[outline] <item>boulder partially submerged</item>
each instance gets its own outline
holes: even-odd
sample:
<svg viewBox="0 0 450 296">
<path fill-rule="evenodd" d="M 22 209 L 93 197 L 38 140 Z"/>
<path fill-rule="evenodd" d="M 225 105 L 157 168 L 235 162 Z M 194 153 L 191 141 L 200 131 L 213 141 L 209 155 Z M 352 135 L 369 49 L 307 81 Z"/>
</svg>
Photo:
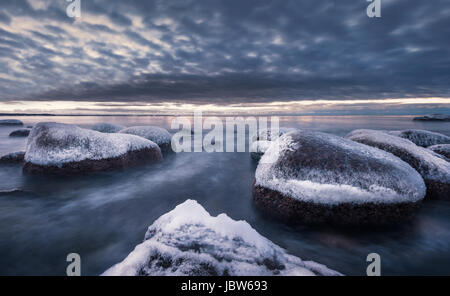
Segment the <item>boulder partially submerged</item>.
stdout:
<svg viewBox="0 0 450 296">
<path fill-rule="evenodd" d="M 418 121 L 450 121 L 450 115 L 444 114 L 432 114 L 430 115 L 426 115 L 421 117 L 417 117 L 413 118 L 413 120 Z"/>
<path fill-rule="evenodd" d="M 388 133 L 392 135 L 407 139 L 419 146 L 424 147 L 428 147 L 433 145 L 442 144 L 450 144 L 450 137 L 439 133 L 424 130 L 420 130 L 408 129 L 410 130 L 396 131 L 389 131 Z"/>
<path fill-rule="evenodd" d="M 447 158 L 448 162 L 450 159 L 450 144 L 442 144 L 438 145 L 434 145 L 427 148 L 431 150 L 434 152 L 443 156 Z"/>
<path fill-rule="evenodd" d="M 0 164 L 9 164 L 22 163 L 24 160 L 25 152 L 23 151 L 19 151 L 21 152 L 16 152 L 5 155 L 1 157 L 0 158 Z"/>
<path fill-rule="evenodd" d="M 171 141 L 172 137 L 170 133 L 165 129 L 160 127 L 154 126 L 134 126 L 121 130 L 120 133 L 134 135 L 142 137 L 151 141 L 157 144 L 161 149 L 161 150 L 166 152 L 171 150 Z"/>
<path fill-rule="evenodd" d="M 4 120 L 0 120 L 0 126 L 23 126 L 23 122 L 19 120 L 13 119 L 6 119 Z"/>
<path fill-rule="evenodd" d="M 308 131 L 294 131 L 284 135 L 272 144 L 261 159 L 256 171 L 253 192 L 255 204 L 269 214 L 281 218 L 287 222 L 347 224 L 388 224 L 411 218 L 419 203 L 425 195 L 425 185 L 420 175 L 406 163 L 389 153 L 333 135 Z"/>
<path fill-rule="evenodd" d="M 188 200 L 170 212 L 160 217 L 149 227 L 145 237 L 145 241 L 139 245 L 121 262 L 108 269 L 103 275 L 110 276 L 159 276 L 163 275 L 176 276 L 256 276 L 279 275 L 342 275 L 322 265 L 311 261 L 303 261 L 299 258 L 288 254 L 281 248 L 262 236 L 245 221 L 235 221 L 224 214 L 213 217 L 200 205 L 196 201 Z"/>
<path fill-rule="evenodd" d="M 28 137 L 30 133 L 31 130 L 29 129 L 19 129 L 14 131 L 9 134 L 9 137 Z"/>
<path fill-rule="evenodd" d="M 125 126 L 115 124 L 107 123 L 98 123 L 91 127 L 92 130 L 104 133 L 117 133 L 126 128 L 125 127 Z"/>
<path fill-rule="evenodd" d="M 259 161 L 262 156 L 267 150 L 272 142 L 270 141 L 256 141 L 254 142 L 253 142 L 250 148 L 250 150 L 251 158 L 255 160 Z"/>
<path fill-rule="evenodd" d="M 33 129 L 28 139 L 27 147 L 25 158 L 24 172 L 28 173 L 49 174 L 57 174 L 64 175 L 100 171 L 122 168 L 143 163 L 149 163 L 159 161 L 163 158 L 159 148 L 155 143 L 137 136 L 121 134 L 106 134 L 82 128 L 72 125 L 53 123 L 39 123 Z"/>
<path fill-rule="evenodd" d="M 347 135 L 348 139 L 387 151 L 400 158 L 412 166 L 421 175 L 425 182 L 427 189 L 427 198 L 450 199 L 450 163 L 448 162 L 439 155 L 428 149 L 417 146 L 412 142 L 406 139 L 400 138 L 381 131 L 361 129 L 363 130 L 356 130 Z"/>
</svg>

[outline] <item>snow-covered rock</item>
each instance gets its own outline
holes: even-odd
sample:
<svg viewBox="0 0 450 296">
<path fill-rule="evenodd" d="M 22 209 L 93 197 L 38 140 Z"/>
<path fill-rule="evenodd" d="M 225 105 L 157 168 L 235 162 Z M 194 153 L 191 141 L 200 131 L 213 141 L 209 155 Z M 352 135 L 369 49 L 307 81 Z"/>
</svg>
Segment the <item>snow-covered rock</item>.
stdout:
<svg viewBox="0 0 450 296">
<path fill-rule="evenodd" d="M 104 133 L 117 133 L 122 130 L 125 129 L 125 126 L 115 124 L 107 123 L 96 123 L 92 128 L 92 130 Z"/>
<path fill-rule="evenodd" d="M 430 150 L 416 145 L 412 142 L 406 139 L 391 135 L 385 132 L 373 130 L 361 130 L 356 130 L 347 135 L 348 139 L 381 149 L 391 153 L 409 164 L 420 173 L 424 180 L 427 187 L 427 198 L 431 198 L 450 199 L 450 163 L 437 154 Z"/>
<path fill-rule="evenodd" d="M 103 275 L 108 276 L 135 276 L 139 275 L 156 276 L 164 275 L 177 276 L 213 276 L 218 275 L 243 276 L 286 275 L 342 275 L 322 265 L 311 261 L 303 261 L 299 258 L 288 254 L 281 248 L 262 236 L 245 221 L 234 221 L 225 214 L 221 214 L 213 218 L 203 207 L 193 200 L 188 200 L 155 221 L 148 229 L 144 242 L 140 244 L 121 262 L 108 269 Z"/>
<path fill-rule="evenodd" d="M 412 120 L 419 121 L 450 121 L 450 115 L 444 114 L 432 114 L 430 115 L 426 115 L 422 117 L 416 117 Z"/>
<path fill-rule="evenodd" d="M 0 120 L 0 126 L 23 126 L 23 122 L 19 120 L 13 119 L 6 119 L 4 120 Z"/>
<path fill-rule="evenodd" d="M 422 130 L 417 130 L 409 129 L 411 130 L 395 131 L 389 131 L 388 133 L 392 135 L 407 139 L 419 146 L 424 147 L 428 147 L 433 145 L 442 144 L 450 144 L 450 137 L 439 133 Z"/>
<path fill-rule="evenodd" d="M 278 134 L 279 135 L 275 136 L 271 134 L 275 131 L 269 128 L 267 129 L 262 129 L 258 131 L 254 136 L 253 134 L 252 140 L 253 142 L 258 141 L 272 141 L 286 133 L 297 130 L 295 128 L 291 128 L 281 127 L 278 130 Z"/>
<path fill-rule="evenodd" d="M 29 136 L 31 130 L 29 129 L 19 129 L 14 131 L 9 134 L 9 137 L 28 137 L 28 134 Z"/>
<path fill-rule="evenodd" d="M 447 158 L 448 161 L 450 161 L 450 144 L 441 144 L 437 145 L 434 145 L 427 148 L 431 150 L 434 152 L 443 156 Z"/>
<path fill-rule="evenodd" d="M 267 212 L 290 222 L 351 224 L 382 224 L 395 222 L 411 217 L 418 203 L 425 196 L 425 185 L 420 175 L 406 163 L 389 153 L 333 135 L 317 132 L 297 130 L 284 135 L 272 144 L 261 159 L 256 171 L 253 192 L 254 200 L 258 206 Z"/>
<path fill-rule="evenodd" d="M 258 161 L 269 147 L 272 142 L 270 141 L 256 141 L 254 142 L 253 142 L 250 148 L 250 150 L 251 158 Z"/>
<path fill-rule="evenodd" d="M 131 127 L 121 130 L 120 133 L 136 135 L 145 138 L 154 142 L 164 151 L 169 151 L 171 148 L 171 141 L 172 137 L 170 133 L 165 129 L 160 127 L 154 126 L 134 126 L 136 127 Z"/>
<path fill-rule="evenodd" d="M 161 151 L 157 145 L 151 141 L 137 136 L 121 134 L 107 134 L 78 127 L 77 126 L 57 123 L 39 123 L 32 130 L 29 137 L 26 150 L 24 171 L 31 173 L 71 174 L 106 170 L 125 167 L 142 163 L 154 162 L 162 159 Z"/>
<path fill-rule="evenodd" d="M 5 155 L 1 157 L 0 158 L 0 164 L 18 163 L 22 163 L 24 160 L 25 152 L 23 151 L 19 151 L 21 152 L 16 152 Z"/>
</svg>

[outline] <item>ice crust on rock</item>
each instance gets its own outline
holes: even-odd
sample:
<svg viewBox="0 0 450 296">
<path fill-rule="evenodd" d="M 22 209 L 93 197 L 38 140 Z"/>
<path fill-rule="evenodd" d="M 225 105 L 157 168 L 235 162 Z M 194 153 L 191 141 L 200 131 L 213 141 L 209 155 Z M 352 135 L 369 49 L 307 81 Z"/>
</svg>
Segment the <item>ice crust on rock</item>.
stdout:
<svg viewBox="0 0 450 296">
<path fill-rule="evenodd" d="M 203 207 L 193 200 L 187 200 L 159 218 L 148 228 L 144 242 L 140 244 L 121 262 L 108 269 L 103 275 L 109 276 L 164 275 L 176 276 L 183 275 L 225 275 L 238 276 L 247 275 L 251 276 L 276 275 L 342 275 L 337 272 L 329 269 L 325 266 L 311 261 L 304 261 L 297 257 L 290 255 L 284 250 L 266 238 L 262 236 L 245 221 L 234 221 L 225 214 L 221 214 L 213 218 Z"/>
<path fill-rule="evenodd" d="M 250 148 L 251 157 L 256 160 L 259 160 L 272 143 L 271 141 L 265 141 L 261 140 L 263 141 L 257 141 L 253 142 Z"/>
<path fill-rule="evenodd" d="M 294 131 L 297 129 L 293 128 L 280 127 L 278 130 L 278 135 L 275 136 L 275 138 L 272 134 L 273 130 L 269 128 L 270 129 L 265 129 L 259 130 L 254 136 L 253 134 L 252 140 L 253 142 L 258 141 L 273 141 L 277 138 L 289 132 Z"/>
<path fill-rule="evenodd" d="M 131 127 L 121 130 L 120 133 L 126 134 L 130 134 L 142 137 L 152 141 L 161 146 L 162 145 L 170 145 L 172 136 L 171 135 L 166 129 L 160 127 L 154 126 L 134 126 L 136 127 Z"/>
<path fill-rule="evenodd" d="M 418 130 L 408 129 L 410 130 L 394 131 L 389 131 L 388 134 L 404 138 L 409 140 L 415 144 L 422 147 L 428 147 L 433 145 L 442 144 L 450 144 L 450 137 L 442 134 L 428 131 L 424 130 Z"/>
<path fill-rule="evenodd" d="M 125 127 L 125 126 L 115 124 L 107 123 L 97 123 L 91 128 L 92 130 L 104 133 L 117 133 L 126 128 Z"/>
<path fill-rule="evenodd" d="M 441 144 L 437 145 L 434 145 L 427 148 L 431 150 L 434 152 L 443 156 L 447 158 L 447 161 L 450 161 L 450 144 Z"/>
<path fill-rule="evenodd" d="M 47 166 L 58 166 L 66 163 L 79 162 L 85 160 L 94 160 L 109 159 L 121 156 L 131 151 L 136 151 L 144 149 L 151 149 L 158 146 L 154 143 L 146 139 L 136 136 L 124 134 L 107 134 L 82 128 L 72 125 L 48 122 L 43 122 L 36 125 L 32 130 L 28 139 L 25 161 L 36 165 Z"/>
<path fill-rule="evenodd" d="M 372 203 L 376 204 L 391 203 L 414 202 L 420 201 L 425 195 L 425 184 L 420 175 L 409 165 L 397 157 L 387 152 L 340 137 L 328 134 L 317 132 L 298 130 L 284 135 L 274 142 L 265 153 L 261 159 L 255 174 L 255 185 L 273 190 L 300 201 L 331 206 L 344 203 L 357 204 Z"/>
</svg>

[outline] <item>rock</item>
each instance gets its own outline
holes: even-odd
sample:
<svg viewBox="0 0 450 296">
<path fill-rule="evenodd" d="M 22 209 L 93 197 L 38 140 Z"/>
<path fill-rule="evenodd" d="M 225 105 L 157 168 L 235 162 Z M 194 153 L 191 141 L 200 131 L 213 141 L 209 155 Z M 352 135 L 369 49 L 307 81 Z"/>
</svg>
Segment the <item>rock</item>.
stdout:
<svg viewBox="0 0 450 296">
<path fill-rule="evenodd" d="M 395 131 L 389 131 L 388 133 L 392 135 L 407 139 L 419 146 L 424 147 L 428 147 L 433 145 L 442 144 L 450 144 L 450 137 L 442 134 L 423 130 L 415 130 L 409 129 L 411 130 Z"/>
<path fill-rule="evenodd" d="M 433 114 L 429 115 L 426 115 L 422 117 L 417 117 L 413 118 L 413 120 L 418 121 L 450 121 L 450 115 L 444 114 Z"/>
<path fill-rule="evenodd" d="M 24 160 L 25 152 L 23 151 L 19 151 L 21 152 L 16 152 L 5 155 L 1 157 L 0 158 L 0 164 L 7 164 L 18 163 L 22 163 Z"/>
<path fill-rule="evenodd" d="M 444 199 L 450 199 L 450 163 L 445 160 L 439 155 L 428 149 L 417 146 L 409 140 L 390 135 L 386 132 L 371 130 L 355 130 L 346 136 L 351 140 L 381 149 L 391 153 L 397 156 L 409 164 L 420 173 L 425 182 L 427 189 L 427 198 Z"/>
<path fill-rule="evenodd" d="M 271 144 L 271 141 L 255 141 L 257 142 L 253 142 L 250 148 L 250 150 L 251 158 L 255 160 L 259 161 L 262 156 Z"/>
<path fill-rule="evenodd" d="M 9 137 L 28 137 L 30 133 L 30 129 L 20 129 L 15 131 L 14 131 L 9 134 Z"/>
<path fill-rule="evenodd" d="M 450 161 L 450 144 L 441 144 L 437 145 L 434 145 L 427 148 L 431 150 L 434 152 L 443 156 L 448 160 L 446 161 Z"/>
<path fill-rule="evenodd" d="M 333 135 L 317 132 L 297 130 L 284 135 L 274 142 L 262 157 L 256 170 L 253 191 L 253 198 L 258 207 L 273 216 L 281 218 L 287 222 L 313 224 L 320 223 L 343 224 L 389 224 L 410 219 L 425 194 L 425 185 L 420 175 L 406 163 L 389 153 Z"/>
<path fill-rule="evenodd" d="M 329 269 L 325 266 L 311 261 L 303 261 L 299 258 L 288 254 L 281 248 L 259 234 L 246 221 L 235 221 L 224 214 L 213 217 L 200 205 L 196 201 L 188 200 L 170 212 L 160 217 L 148 228 L 144 242 L 140 244 L 121 262 L 108 269 L 103 275 L 108 276 L 221 276 L 227 275 L 232 276 L 305 275 L 342 275 L 337 272 Z"/>
<path fill-rule="evenodd" d="M 0 120 L 0 126 L 23 126 L 23 122 L 19 120 L 11 119 L 7 119 L 5 120 Z"/>
<path fill-rule="evenodd" d="M 107 134 L 82 128 L 72 125 L 53 123 L 39 123 L 34 127 L 29 136 L 25 158 L 25 164 L 23 169 L 25 173 L 69 175 L 123 168 L 144 163 L 150 163 L 162 160 L 162 155 L 160 149 L 155 143 L 137 136 L 121 134 Z"/>
<path fill-rule="evenodd" d="M 270 129 L 263 129 L 258 131 L 257 134 L 252 137 L 252 141 L 272 141 L 286 133 L 297 130 L 295 128 L 291 128 L 281 127 L 278 130 L 278 135 L 277 137 L 273 137 L 272 134 L 272 130 Z"/>
<path fill-rule="evenodd" d="M 92 128 L 92 130 L 104 133 L 117 133 L 126 128 L 125 127 L 125 126 L 108 123 L 97 123 L 99 124 L 95 124 Z"/>
<path fill-rule="evenodd" d="M 171 151 L 171 141 L 172 137 L 170 133 L 166 129 L 154 126 L 134 126 L 136 127 L 131 127 L 121 130 L 120 133 L 129 134 L 139 136 L 145 138 L 154 142 L 160 147 L 162 151 L 166 152 Z"/>
</svg>

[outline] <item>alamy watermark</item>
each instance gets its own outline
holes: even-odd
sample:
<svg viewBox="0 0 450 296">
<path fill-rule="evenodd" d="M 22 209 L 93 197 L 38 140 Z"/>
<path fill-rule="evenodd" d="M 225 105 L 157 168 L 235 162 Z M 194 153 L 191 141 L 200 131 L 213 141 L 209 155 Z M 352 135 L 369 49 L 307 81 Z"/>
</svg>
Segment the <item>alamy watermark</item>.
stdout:
<svg viewBox="0 0 450 296">
<path fill-rule="evenodd" d="M 366 13 L 369 18 L 375 18 L 373 17 L 380 18 L 381 16 L 381 0 L 367 0 L 367 2 L 371 2 L 368 6 L 366 10 Z"/>
<path fill-rule="evenodd" d="M 67 0 L 65 1 L 70 2 L 67 7 L 66 9 L 66 13 L 68 17 L 73 18 L 80 18 L 81 16 L 81 0 Z"/>
</svg>

